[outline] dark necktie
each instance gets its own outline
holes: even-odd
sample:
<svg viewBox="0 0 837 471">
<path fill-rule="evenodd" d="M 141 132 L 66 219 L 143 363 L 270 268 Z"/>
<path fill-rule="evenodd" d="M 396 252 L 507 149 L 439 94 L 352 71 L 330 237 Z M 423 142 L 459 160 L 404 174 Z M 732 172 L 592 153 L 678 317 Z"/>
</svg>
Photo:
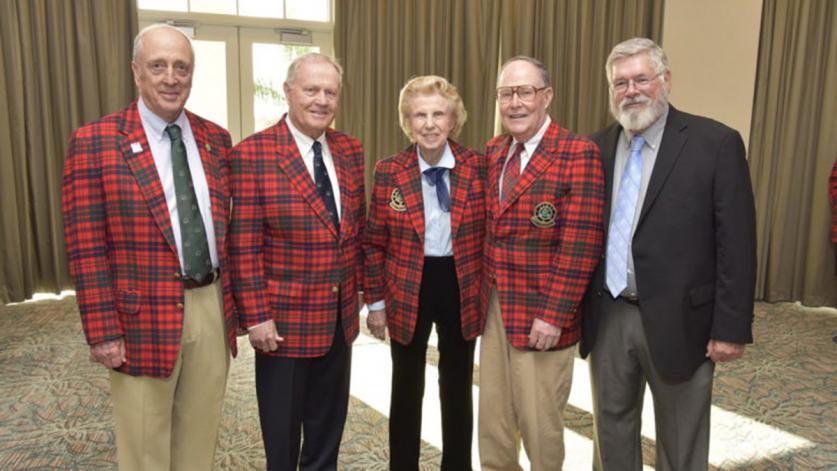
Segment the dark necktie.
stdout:
<svg viewBox="0 0 837 471">
<path fill-rule="evenodd" d="M 519 178 L 521 165 L 520 157 L 524 147 L 522 143 L 518 142 L 513 152 L 508 161 L 503 175 L 500 201 L 503 202 L 510 196 Z"/>
<path fill-rule="evenodd" d="M 192 179 L 188 164 L 186 150 L 182 138 L 180 126 L 174 125 L 166 126 L 166 131 L 171 141 L 171 156 L 178 214 L 185 275 L 200 283 L 212 270 L 212 265 L 204 223 L 200 213 Z"/>
<path fill-rule="evenodd" d="M 449 191 L 444 180 L 445 172 L 449 169 L 442 167 L 430 167 L 422 172 L 430 185 L 435 187 L 437 199 L 440 207 L 444 212 L 450 212 L 450 208 L 451 204 L 450 200 Z"/>
<path fill-rule="evenodd" d="M 320 141 L 314 141 L 313 145 L 314 157 L 314 178 L 318 193 L 325 205 L 331 219 L 338 231 L 340 226 L 335 200 L 331 183 L 326 167 L 323 160 L 322 147 Z"/>
</svg>

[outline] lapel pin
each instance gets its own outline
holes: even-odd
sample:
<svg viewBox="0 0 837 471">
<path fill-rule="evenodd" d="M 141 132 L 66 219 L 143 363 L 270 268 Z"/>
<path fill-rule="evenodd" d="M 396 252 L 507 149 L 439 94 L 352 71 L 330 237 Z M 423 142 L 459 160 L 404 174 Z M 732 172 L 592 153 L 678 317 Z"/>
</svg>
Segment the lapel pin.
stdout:
<svg viewBox="0 0 837 471">
<path fill-rule="evenodd" d="M 143 150 L 142 145 L 138 142 L 135 142 L 131 143 L 131 148 L 134 153 L 141 153 Z"/>
<path fill-rule="evenodd" d="M 208 143 L 206 143 L 205 146 L 205 148 L 207 152 L 211 152 L 212 148 L 210 144 Z"/>
</svg>

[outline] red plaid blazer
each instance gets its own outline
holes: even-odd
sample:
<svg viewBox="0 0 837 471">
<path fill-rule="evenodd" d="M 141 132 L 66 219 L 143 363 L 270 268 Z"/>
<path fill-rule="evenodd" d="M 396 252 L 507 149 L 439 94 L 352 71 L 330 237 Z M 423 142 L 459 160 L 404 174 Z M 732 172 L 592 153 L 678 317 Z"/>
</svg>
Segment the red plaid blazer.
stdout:
<svg viewBox="0 0 837 471">
<path fill-rule="evenodd" d="M 392 339 L 401 344 L 408 345 L 413 337 L 418 311 L 419 294 L 423 268 L 425 229 L 421 177 L 414 144 L 404 151 L 381 161 L 376 165 L 373 195 L 364 241 L 366 279 L 364 283 L 366 302 L 371 303 L 384 299 L 386 303 L 387 325 Z M 475 339 L 482 331 L 485 322 L 479 302 L 479 287 L 482 274 L 481 265 L 485 231 L 485 162 L 482 156 L 449 140 L 456 163 L 450 174 L 451 224 L 454 259 L 460 291 L 460 312 L 463 337 L 467 340 Z M 403 196 L 404 208 L 394 202 L 393 193 L 397 188 Z"/>
<path fill-rule="evenodd" d="M 273 355 L 288 357 L 315 357 L 324 355 L 332 344 L 339 306 L 346 343 L 351 344 L 358 334 L 358 292 L 363 260 L 361 242 L 366 207 L 363 178 L 363 150 L 358 140 L 331 129 L 326 130 L 326 138 L 333 157 L 340 189 L 341 219 L 339 232 L 330 220 L 325 205 L 318 195 L 314 182 L 304 163 L 284 117 L 279 123 L 240 142 L 233 150 L 233 182 L 234 206 L 231 227 L 231 252 L 234 281 L 234 293 L 241 322 L 246 328 L 273 319 L 279 335 L 285 338 Z"/>
<path fill-rule="evenodd" d="M 184 290 L 180 275 L 180 265 L 165 196 L 135 102 L 125 109 L 75 130 L 69 143 L 64 166 L 62 201 L 66 245 L 70 272 L 74 279 L 77 301 L 87 342 L 92 344 L 123 337 L 126 345 L 127 362 L 117 370 L 132 375 L 169 377 L 179 353 L 183 316 Z M 222 268 L 226 268 L 227 258 L 225 243 L 231 193 L 229 186 L 229 152 L 231 145 L 229 133 L 221 127 L 186 111 L 201 156 L 210 192 L 214 229 Z M 230 279 L 223 276 L 225 326 L 231 350 L 235 355 L 237 322 L 234 313 Z"/>
<path fill-rule="evenodd" d="M 485 249 L 485 281 L 482 292 L 482 301 L 487 307 L 487 298 L 492 286 L 496 283 L 501 311 L 508 339 L 515 348 L 528 348 L 528 337 L 535 317 L 563 329 L 556 350 L 572 345 L 581 338 L 579 305 L 592 273 L 600 260 L 603 242 L 602 219 L 604 181 L 597 148 L 593 143 L 562 128 L 554 122 L 549 127 L 509 197 L 501 204 L 499 200 L 499 180 L 512 138 L 508 135 L 497 136 L 487 143 L 485 155 L 488 161 L 487 208 L 487 233 Z"/>
</svg>

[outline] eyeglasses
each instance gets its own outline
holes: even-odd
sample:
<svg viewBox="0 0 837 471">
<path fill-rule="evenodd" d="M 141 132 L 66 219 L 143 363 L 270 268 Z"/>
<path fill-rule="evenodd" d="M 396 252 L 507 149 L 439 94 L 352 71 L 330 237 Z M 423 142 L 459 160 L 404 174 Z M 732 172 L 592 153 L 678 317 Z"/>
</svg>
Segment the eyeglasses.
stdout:
<svg viewBox="0 0 837 471">
<path fill-rule="evenodd" d="M 611 84 L 611 88 L 616 92 L 621 93 L 627 91 L 631 83 L 638 89 L 643 89 L 649 86 L 651 82 L 661 76 L 663 73 L 658 73 L 653 76 L 649 77 L 642 75 L 629 79 L 618 79 Z"/>
<path fill-rule="evenodd" d="M 522 102 L 531 102 L 536 98 L 537 93 L 550 87 L 547 86 L 539 88 L 529 85 L 521 85 L 523 86 L 507 87 L 498 87 L 496 90 L 496 98 L 501 103 L 507 103 L 511 101 L 516 93 L 518 97 Z"/>
</svg>

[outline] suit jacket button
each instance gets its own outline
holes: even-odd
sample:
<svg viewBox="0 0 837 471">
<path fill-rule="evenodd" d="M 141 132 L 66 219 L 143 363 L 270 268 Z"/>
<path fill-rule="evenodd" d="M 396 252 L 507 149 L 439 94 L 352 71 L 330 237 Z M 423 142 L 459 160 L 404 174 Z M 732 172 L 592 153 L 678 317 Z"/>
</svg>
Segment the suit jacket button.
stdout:
<svg viewBox="0 0 837 471">
<path fill-rule="evenodd" d="M 174 271 L 173 276 L 175 279 L 179 279 L 181 278 L 181 274 L 179 272 L 175 272 Z"/>
<path fill-rule="evenodd" d="M 602 291 L 597 291 L 597 296 L 601 297 L 602 295 Z"/>
<path fill-rule="evenodd" d="M 339 291 L 339 287 L 335 285 L 335 286 L 332 287 L 332 292 L 334 293 L 338 293 Z"/>
<path fill-rule="evenodd" d="M 178 310 L 183 310 L 184 308 L 184 304 L 182 303 L 177 303 L 176 306 Z"/>
</svg>

